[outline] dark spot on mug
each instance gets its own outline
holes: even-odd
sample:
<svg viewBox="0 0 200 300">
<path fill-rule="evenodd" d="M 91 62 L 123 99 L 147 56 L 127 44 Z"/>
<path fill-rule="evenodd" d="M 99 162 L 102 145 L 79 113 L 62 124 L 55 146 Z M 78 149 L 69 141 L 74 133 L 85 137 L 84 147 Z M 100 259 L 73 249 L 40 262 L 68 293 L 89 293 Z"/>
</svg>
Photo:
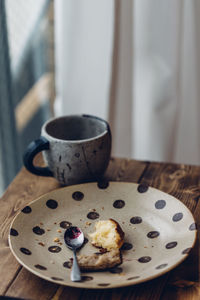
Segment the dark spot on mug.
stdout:
<svg viewBox="0 0 200 300">
<path fill-rule="evenodd" d="M 99 147 L 99 150 L 102 150 L 104 145 L 104 142 L 102 142 Z"/>
<path fill-rule="evenodd" d="M 147 183 L 143 183 L 139 185 L 137 189 L 139 193 L 144 193 L 148 190 L 149 186 Z"/>
<path fill-rule="evenodd" d="M 97 184 L 98 188 L 103 189 L 104 189 L 108 188 L 109 184 L 109 181 L 105 179 L 100 179 L 102 180 L 99 180 Z"/>
<path fill-rule="evenodd" d="M 75 153 L 75 157 L 78 158 L 80 157 L 80 153 Z"/>
<path fill-rule="evenodd" d="M 142 257 L 141 257 L 137 260 L 141 263 L 149 263 L 147 262 L 151 261 L 151 257 L 149 256 L 144 256 Z"/>
<path fill-rule="evenodd" d="M 99 283 L 98 286 L 103 286 L 101 287 L 105 286 L 105 287 L 110 285 L 110 283 Z"/>
<path fill-rule="evenodd" d="M 87 214 L 87 218 L 90 219 L 94 220 L 95 219 L 99 218 L 99 214 L 96 212 L 90 212 Z"/>
<path fill-rule="evenodd" d="M 34 266 L 36 268 L 42 270 L 47 270 L 47 268 L 39 264 L 38 264 Z"/>
<path fill-rule="evenodd" d="M 155 238 L 159 236 L 161 234 L 157 231 L 150 231 L 147 235 L 148 238 Z"/>
<path fill-rule="evenodd" d="M 50 246 L 48 249 L 49 251 L 53 253 L 57 253 L 61 251 L 62 250 L 61 247 L 57 246 Z"/>
<path fill-rule="evenodd" d="M 72 261 L 67 261 L 63 263 L 63 267 L 70 269 L 71 269 L 72 265 Z"/>
<path fill-rule="evenodd" d="M 32 228 L 32 230 L 35 234 L 39 235 L 43 235 L 45 232 L 46 231 L 38 226 L 36 226 Z"/>
<path fill-rule="evenodd" d="M 162 264 L 156 267 L 156 269 L 162 269 L 166 267 L 167 266 L 169 265 L 165 263 L 166 264 Z"/>
<path fill-rule="evenodd" d="M 123 208 L 125 205 L 125 201 L 123 200 L 115 200 L 113 204 L 113 208 L 114 207 L 118 209 Z"/>
<path fill-rule="evenodd" d="M 26 214 L 31 213 L 32 210 L 30 206 L 25 206 L 21 211 Z"/>
<path fill-rule="evenodd" d="M 133 245 L 130 243 L 125 242 L 122 246 L 121 249 L 122 250 L 129 250 L 133 248 Z"/>
<path fill-rule="evenodd" d="M 181 213 L 176 213 L 172 218 L 173 221 L 176 222 L 180 221 L 183 217 L 183 213 L 179 212 Z"/>
<path fill-rule="evenodd" d="M 142 223 L 142 218 L 138 216 L 134 216 L 136 217 L 132 217 L 130 220 L 130 223 L 134 224 L 138 224 Z"/>
<path fill-rule="evenodd" d="M 192 223 L 189 227 L 189 229 L 190 231 L 197 230 L 197 224 L 196 223 Z"/>
<path fill-rule="evenodd" d="M 63 281 L 63 279 L 61 278 L 56 277 L 52 277 L 50 278 L 56 281 Z"/>
<path fill-rule="evenodd" d="M 52 199 L 50 199 L 46 202 L 46 206 L 51 209 L 56 209 L 58 205 L 57 201 Z"/>
<path fill-rule="evenodd" d="M 91 276 L 82 276 L 81 279 L 81 281 L 89 281 L 93 280 L 93 277 Z"/>
<path fill-rule="evenodd" d="M 190 247 L 185 249 L 182 251 L 182 254 L 188 254 L 191 250 L 193 248 Z"/>
<path fill-rule="evenodd" d="M 10 235 L 13 236 L 18 236 L 18 231 L 13 228 L 11 228 L 10 231 Z"/>
<path fill-rule="evenodd" d="M 116 267 L 109 269 L 109 272 L 115 274 L 124 272 L 122 271 L 124 270 L 120 267 Z"/>
<path fill-rule="evenodd" d="M 70 171 L 71 171 L 72 168 L 70 164 L 68 163 L 66 163 L 66 164 Z"/>
<path fill-rule="evenodd" d="M 60 222 L 60 227 L 65 229 L 69 228 L 72 224 L 72 223 L 67 221 L 64 221 Z"/>
<path fill-rule="evenodd" d="M 78 191 L 77 191 L 72 194 L 72 198 L 77 201 L 81 201 L 84 197 L 84 194 L 82 192 Z"/>
<path fill-rule="evenodd" d="M 134 277 L 130 277 L 126 280 L 134 280 L 140 278 L 140 276 L 132 276 Z"/>
<path fill-rule="evenodd" d="M 28 249 L 26 248 L 21 247 L 23 248 L 20 248 L 20 250 L 23 254 L 30 255 L 33 253 Z"/>
<path fill-rule="evenodd" d="M 165 247 L 168 249 L 171 249 L 177 246 L 177 242 L 175 241 L 173 242 L 167 243 Z"/>
<path fill-rule="evenodd" d="M 158 200 L 157 202 L 156 200 L 155 207 L 157 209 L 163 209 L 166 205 L 166 201 L 164 200 Z"/>
</svg>

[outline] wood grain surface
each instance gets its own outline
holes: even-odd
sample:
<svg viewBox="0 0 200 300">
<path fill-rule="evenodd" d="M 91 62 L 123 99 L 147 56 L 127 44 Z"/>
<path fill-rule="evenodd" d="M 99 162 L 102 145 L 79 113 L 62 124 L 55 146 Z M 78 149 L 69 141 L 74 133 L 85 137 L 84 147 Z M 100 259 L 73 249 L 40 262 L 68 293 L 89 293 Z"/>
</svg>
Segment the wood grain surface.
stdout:
<svg viewBox="0 0 200 300">
<path fill-rule="evenodd" d="M 62 299 L 121 299 L 125 300 L 129 299 L 162 300 L 172 299 L 189 300 L 200 299 L 200 293 L 199 272 L 200 268 L 199 259 L 199 234 L 194 248 L 187 259 L 172 271 L 160 277 L 142 284 L 132 286 L 118 289 L 95 290 L 85 289 L 78 289 L 54 284 L 39 278 L 20 266 L 11 253 L 8 244 L 8 233 L 10 224 L 15 214 L 31 201 L 43 194 L 59 187 L 59 184 L 52 178 L 39 177 L 31 174 L 23 168 L 16 177 L 0 200 L 0 295 L 36 300 L 45 299 L 51 299 L 55 300 Z M 200 216 L 200 167 L 192 166 L 137 161 L 126 159 L 112 158 L 105 176 L 108 180 L 146 183 L 153 187 L 157 188 L 178 198 L 190 209 L 194 216 L 198 227 Z M 42 165 L 41 155 L 36 158 L 36 164 Z"/>
</svg>

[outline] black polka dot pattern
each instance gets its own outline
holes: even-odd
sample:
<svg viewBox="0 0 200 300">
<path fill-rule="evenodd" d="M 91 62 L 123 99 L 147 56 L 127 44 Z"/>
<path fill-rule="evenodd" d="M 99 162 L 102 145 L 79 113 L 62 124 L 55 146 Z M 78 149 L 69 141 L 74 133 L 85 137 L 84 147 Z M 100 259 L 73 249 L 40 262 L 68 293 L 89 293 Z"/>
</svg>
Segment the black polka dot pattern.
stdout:
<svg viewBox="0 0 200 300">
<path fill-rule="evenodd" d="M 197 230 L 197 224 L 196 223 L 192 223 L 189 227 L 189 229 L 190 231 Z"/>
<path fill-rule="evenodd" d="M 18 231 L 16 229 L 12 228 L 10 230 L 10 235 L 13 236 L 18 236 Z"/>
<path fill-rule="evenodd" d="M 157 231 L 150 231 L 147 235 L 147 237 L 152 239 L 157 237 L 161 234 Z"/>
<path fill-rule="evenodd" d="M 123 200 L 115 200 L 113 204 L 113 207 L 119 209 L 123 208 L 125 205 L 125 201 Z"/>
<path fill-rule="evenodd" d="M 47 270 L 47 268 L 39 264 L 36 264 L 34 267 L 40 270 Z"/>
<path fill-rule="evenodd" d="M 182 254 L 188 254 L 191 250 L 193 248 L 190 247 L 185 249 L 182 251 Z"/>
<path fill-rule="evenodd" d="M 77 201 L 80 201 L 84 198 L 84 194 L 83 193 L 79 191 L 75 191 L 72 195 L 72 198 Z"/>
<path fill-rule="evenodd" d="M 120 267 L 113 267 L 115 268 L 111 268 L 109 271 L 109 272 L 114 274 L 118 274 L 123 272 L 123 269 Z"/>
<path fill-rule="evenodd" d="M 30 206 L 25 206 L 21 211 L 26 214 L 28 214 L 32 212 L 32 210 Z"/>
<path fill-rule="evenodd" d="M 90 219 L 94 220 L 95 219 L 99 218 L 99 214 L 96 212 L 90 212 L 87 214 L 87 218 Z"/>
<path fill-rule="evenodd" d="M 134 277 L 130 277 L 126 280 L 134 280 L 140 278 L 140 276 L 132 276 Z"/>
<path fill-rule="evenodd" d="M 139 193 L 143 193 L 147 192 L 148 188 L 149 188 L 148 184 L 144 183 L 143 183 L 139 185 L 137 189 Z"/>
<path fill-rule="evenodd" d="M 91 276 L 82 276 L 81 279 L 81 281 L 85 282 L 83 281 L 89 281 L 93 280 L 93 277 Z"/>
<path fill-rule="evenodd" d="M 167 243 L 165 247 L 167 248 L 165 249 L 171 249 L 177 246 L 178 243 L 176 241 L 172 241 L 174 242 Z"/>
<path fill-rule="evenodd" d="M 24 254 L 26 255 L 30 255 L 33 253 L 28 249 L 23 247 L 21 249 L 20 247 L 20 251 Z"/>
<path fill-rule="evenodd" d="M 163 209 L 166 205 L 166 201 L 164 200 L 158 200 L 157 202 L 156 200 L 155 207 L 157 209 Z"/>
<path fill-rule="evenodd" d="M 176 213 L 172 218 L 173 221 L 176 222 L 180 221 L 183 217 L 183 213 L 179 212 L 180 213 Z"/>
<path fill-rule="evenodd" d="M 65 281 L 61 278 L 57 277 L 52 277 L 50 278 L 56 281 Z"/>
<path fill-rule="evenodd" d="M 58 253 L 63 249 L 61 247 L 57 246 L 51 246 L 47 249 L 51 252 L 54 253 Z"/>
<path fill-rule="evenodd" d="M 159 265 L 155 268 L 159 270 L 160 269 L 162 269 L 168 266 L 168 264 L 166 263 Z"/>
<path fill-rule="evenodd" d="M 129 250 L 133 248 L 133 245 L 130 243 L 125 242 L 122 246 L 121 249 L 122 250 Z"/>
<path fill-rule="evenodd" d="M 84 237 L 84 241 L 83 243 L 85 246 L 86 242 L 87 244 L 89 240 L 88 239 L 88 238 Z"/>
<path fill-rule="evenodd" d="M 87 203 L 91 195 L 79 186 L 71 187 L 67 192 L 75 208 L 73 213 L 77 213 L 76 221 L 83 228 L 85 224 L 93 225 L 89 228 L 85 226 L 87 235 L 87 229 L 91 232 L 96 219 L 107 219 L 118 216 L 120 225 L 125 223 L 126 240 L 120 250 L 123 257 L 125 254 L 124 264 L 105 270 L 106 274 L 110 274 L 111 281 L 105 277 L 99 276 L 99 272 L 91 273 L 86 273 L 82 272 L 82 279 L 79 287 L 86 286 L 89 288 L 95 284 L 96 288 L 112 287 L 116 277 L 118 285 L 129 285 L 144 281 L 148 268 L 151 268 L 151 275 L 156 276 L 167 271 L 174 266 L 174 259 L 171 263 L 168 256 L 172 254 L 177 262 L 187 256 L 191 250 L 192 240 L 196 233 L 191 231 L 197 230 L 197 225 L 180 203 L 173 205 L 173 199 L 165 197 L 164 193 L 153 194 L 151 188 L 146 184 L 135 185 L 133 189 L 133 196 L 130 197 L 129 188 L 123 193 L 120 189 L 118 194 L 116 187 L 106 180 L 97 181 L 93 183 L 92 194 L 96 188 L 98 195 L 98 204 L 93 206 Z M 34 241 L 34 248 L 29 242 L 22 244 L 23 224 L 19 228 L 18 223 L 13 222 L 13 228 L 10 228 L 10 238 L 13 243 L 17 243 L 16 248 L 20 258 L 28 262 L 33 271 L 56 281 L 61 285 L 63 281 L 70 282 L 70 271 L 74 260 L 65 255 L 66 247 L 63 241 L 63 235 L 66 229 L 72 227 L 70 206 L 65 205 L 65 212 L 59 214 L 61 209 L 61 204 L 64 205 L 63 197 L 58 197 L 53 195 L 43 198 L 41 207 L 44 215 L 49 213 L 52 218 L 51 223 L 46 224 L 44 219 L 37 220 L 37 210 L 39 206 L 29 205 L 25 206 L 22 210 L 22 219 L 30 218 L 30 224 L 33 224 L 28 233 Z M 167 222 L 178 235 L 170 235 L 165 236 L 165 231 L 161 230 L 162 226 L 161 222 Z M 46 258 L 41 261 L 37 258 L 37 251 L 46 251 Z M 55 262 L 60 260 L 61 270 L 52 273 L 52 269 L 56 267 Z M 136 199 L 141 203 L 141 207 L 137 206 L 135 210 L 132 203 Z M 97 250 L 97 258 L 104 254 L 102 249 Z M 50 244 L 42 238 L 45 232 L 48 236 Z M 187 242 L 187 235 L 190 236 L 187 243 L 183 241 L 184 235 L 185 230 Z M 138 244 L 142 242 L 141 250 L 138 252 Z M 163 252 L 162 257 L 156 257 L 156 253 L 160 253 Z M 147 205 L 148 211 L 151 216 L 146 216 L 146 205 Z M 83 246 L 89 241 L 85 236 Z M 67 277 L 63 276 L 61 272 L 67 272 Z M 133 263 L 137 268 L 132 269 Z M 93 281 L 93 282 L 84 283 L 84 281 Z M 86 222 L 88 218 L 91 222 Z M 58 237 L 58 242 L 56 242 L 56 237 Z M 87 250 L 87 245 L 83 251 Z M 90 199 L 93 200 L 93 194 Z M 59 209 L 55 210 L 59 205 Z M 153 223 L 150 222 L 154 218 Z"/>
<path fill-rule="evenodd" d="M 97 184 L 98 188 L 100 189 L 104 189 L 108 188 L 109 184 L 109 183 L 105 178 L 104 180 L 100 180 Z"/>
<path fill-rule="evenodd" d="M 33 227 L 32 231 L 36 234 L 39 235 L 43 235 L 45 232 L 46 231 L 38 226 L 34 226 L 36 227 Z"/>
<path fill-rule="evenodd" d="M 58 205 L 57 201 L 52 199 L 50 199 L 46 202 L 46 206 L 51 209 L 56 209 Z"/>
<path fill-rule="evenodd" d="M 67 221 L 63 221 L 61 222 L 60 223 L 60 227 L 64 229 L 65 229 L 69 228 L 72 224 L 72 223 Z"/>
<path fill-rule="evenodd" d="M 141 257 L 137 260 L 141 263 L 147 263 L 151 261 L 151 257 L 149 256 L 144 256 L 142 257 Z"/>
<path fill-rule="evenodd" d="M 132 217 L 130 220 L 130 223 L 134 224 L 138 224 L 142 223 L 142 218 L 138 216 L 134 216 L 136 217 Z"/>
<path fill-rule="evenodd" d="M 63 267 L 70 269 L 71 269 L 72 265 L 72 261 L 67 261 L 63 263 Z"/>
</svg>

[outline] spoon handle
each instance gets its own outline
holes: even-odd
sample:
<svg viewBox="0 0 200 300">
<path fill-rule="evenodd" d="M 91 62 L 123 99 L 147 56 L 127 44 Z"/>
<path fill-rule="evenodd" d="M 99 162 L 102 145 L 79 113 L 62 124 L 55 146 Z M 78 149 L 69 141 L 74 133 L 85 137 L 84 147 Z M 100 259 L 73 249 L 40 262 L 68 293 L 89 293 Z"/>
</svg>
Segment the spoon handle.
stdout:
<svg viewBox="0 0 200 300">
<path fill-rule="evenodd" d="M 71 280 L 74 281 L 81 281 L 81 275 L 79 266 L 77 260 L 76 254 L 76 250 L 73 250 L 73 263 L 71 273 Z"/>
</svg>

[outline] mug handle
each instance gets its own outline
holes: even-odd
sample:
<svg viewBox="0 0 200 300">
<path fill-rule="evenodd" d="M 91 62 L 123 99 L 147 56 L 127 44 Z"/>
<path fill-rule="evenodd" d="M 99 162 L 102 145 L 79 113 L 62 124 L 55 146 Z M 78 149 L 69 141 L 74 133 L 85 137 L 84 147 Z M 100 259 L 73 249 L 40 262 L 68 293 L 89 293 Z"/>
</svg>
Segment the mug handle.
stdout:
<svg viewBox="0 0 200 300">
<path fill-rule="evenodd" d="M 49 148 L 49 141 L 45 138 L 41 136 L 40 137 L 40 138 L 36 140 L 31 142 L 28 146 L 24 153 L 23 158 L 23 163 L 27 170 L 34 174 L 41 176 L 53 176 L 53 172 L 47 167 L 38 167 L 33 165 L 33 160 L 37 153 L 38 153 L 44 150 L 48 150 Z"/>
</svg>

